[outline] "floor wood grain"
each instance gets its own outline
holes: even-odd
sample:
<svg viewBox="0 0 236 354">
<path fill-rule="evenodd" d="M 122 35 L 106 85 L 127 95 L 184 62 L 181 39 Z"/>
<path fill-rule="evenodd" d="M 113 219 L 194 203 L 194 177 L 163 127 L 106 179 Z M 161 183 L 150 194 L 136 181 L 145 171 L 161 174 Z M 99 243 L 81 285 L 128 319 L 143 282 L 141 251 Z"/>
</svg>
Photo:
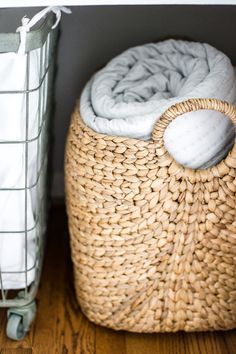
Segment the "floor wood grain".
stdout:
<svg viewBox="0 0 236 354">
<path fill-rule="evenodd" d="M 70 258 L 67 226 L 64 206 L 54 206 L 52 210 L 49 225 L 47 249 L 41 283 L 37 298 L 37 316 L 29 334 L 22 342 L 11 341 L 5 337 L 6 317 L 6 310 L 0 308 L 0 354 L 236 354 L 236 330 L 224 332 L 202 333 L 152 334 L 138 334 L 122 332 L 116 332 L 93 324 L 87 320 L 81 312 L 74 296 L 72 268 Z"/>
</svg>

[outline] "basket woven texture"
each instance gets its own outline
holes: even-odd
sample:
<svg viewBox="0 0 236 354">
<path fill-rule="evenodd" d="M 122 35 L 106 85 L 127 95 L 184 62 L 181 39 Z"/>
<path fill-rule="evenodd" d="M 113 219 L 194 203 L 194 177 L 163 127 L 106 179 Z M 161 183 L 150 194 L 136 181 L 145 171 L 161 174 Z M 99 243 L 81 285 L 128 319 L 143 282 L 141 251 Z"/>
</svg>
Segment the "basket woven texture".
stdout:
<svg viewBox="0 0 236 354">
<path fill-rule="evenodd" d="M 230 117 L 236 126 L 236 109 L 228 103 L 212 99 L 192 99 L 173 106 L 164 113 L 154 128 L 152 140 L 147 141 L 103 135 L 95 132 L 86 126 L 80 118 L 79 105 L 75 109 L 68 134 L 65 159 L 66 187 L 66 198 L 75 281 L 76 294 L 81 307 L 86 316 L 95 323 L 115 329 L 139 332 L 151 332 L 198 331 L 235 328 L 236 322 L 236 144 L 224 160 L 217 165 L 207 170 L 191 170 L 176 163 L 166 150 L 163 143 L 163 135 L 166 128 L 171 121 L 183 113 L 203 109 L 217 110 Z"/>
</svg>

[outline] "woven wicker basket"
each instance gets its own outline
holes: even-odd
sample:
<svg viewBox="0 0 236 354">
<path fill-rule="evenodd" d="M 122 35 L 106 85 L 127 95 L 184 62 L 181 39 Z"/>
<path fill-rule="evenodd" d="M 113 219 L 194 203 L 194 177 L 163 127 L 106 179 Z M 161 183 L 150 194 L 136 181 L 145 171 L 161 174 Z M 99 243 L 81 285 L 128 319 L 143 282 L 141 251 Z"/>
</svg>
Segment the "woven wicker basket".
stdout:
<svg viewBox="0 0 236 354">
<path fill-rule="evenodd" d="M 67 142 L 65 161 L 67 208 L 77 297 L 83 311 L 92 322 L 118 330 L 123 329 L 137 332 L 194 331 L 236 328 L 236 143 L 227 157 L 216 166 L 206 170 L 191 170 L 177 164 L 164 148 L 163 135 L 168 124 L 179 115 L 191 111 L 202 109 L 216 110 L 226 114 L 236 125 L 236 109 L 228 103 L 212 99 L 192 99 L 173 106 L 165 112 L 154 128 L 152 140 L 146 141 L 98 134 L 86 126 L 81 120 L 78 105 L 73 115 Z"/>
</svg>

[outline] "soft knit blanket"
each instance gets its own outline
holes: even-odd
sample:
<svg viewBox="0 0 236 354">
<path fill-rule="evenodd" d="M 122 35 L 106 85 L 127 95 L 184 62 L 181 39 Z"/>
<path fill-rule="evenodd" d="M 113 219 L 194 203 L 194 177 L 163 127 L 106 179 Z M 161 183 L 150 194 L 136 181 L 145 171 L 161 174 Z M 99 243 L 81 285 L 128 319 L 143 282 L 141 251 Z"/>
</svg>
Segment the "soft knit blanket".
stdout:
<svg viewBox="0 0 236 354">
<path fill-rule="evenodd" d="M 109 62 L 104 68 L 95 74 L 85 87 L 81 95 L 80 108 L 82 118 L 86 124 L 94 130 L 101 133 L 118 136 L 124 136 L 145 140 L 150 139 L 154 125 L 164 111 L 172 105 L 190 98 L 218 98 L 234 104 L 236 100 L 236 85 L 234 68 L 226 55 L 209 45 L 199 43 L 176 40 L 168 40 L 163 42 L 147 44 L 129 49 Z M 207 168 L 219 162 L 227 153 L 232 146 L 234 139 L 234 128 L 231 122 L 223 114 L 213 111 L 199 111 L 184 114 L 169 125 L 165 132 L 164 139 L 166 148 L 176 161 L 190 168 Z"/>
</svg>

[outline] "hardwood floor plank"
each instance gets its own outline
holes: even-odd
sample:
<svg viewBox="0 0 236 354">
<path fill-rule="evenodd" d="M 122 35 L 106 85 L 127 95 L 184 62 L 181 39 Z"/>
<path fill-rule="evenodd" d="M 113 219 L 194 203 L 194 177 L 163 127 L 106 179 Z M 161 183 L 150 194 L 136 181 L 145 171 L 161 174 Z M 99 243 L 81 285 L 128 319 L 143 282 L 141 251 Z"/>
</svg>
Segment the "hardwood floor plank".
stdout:
<svg viewBox="0 0 236 354">
<path fill-rule="evenodd" d="M 236 352 L 236 332 L 235 330 L 231 330 L 231 331 L 222 332 L 221 336 L 223 337 L 224 342 L 229 354 L 235 354 Z"/>
<path fill-rule="evenodd" d="M 68 350 L 64 352 L 67 354 L 94 354 L 95 352 L 95 330 L 94 325 L 90 322 L 83 316 L 81 319 L 80 325 L 78 327 L 78 331 L 74 334 L 73 339 L 73 343 L 71 342 L 65 341 L 64 346 L 64 347 Z M 66 335 L 64 339 L 68 339 L 68 335 Z M 68 332 L 68 327 L 67 325 L 66 331 Z"/>
<path fill-rule="evenodd" d="M 234 354 L 236 351 L 236 347 L 234 353 L 230 353 L 227 348 L 224 342 L 224 338 L 222 336 L 222 332 L 200 332 L 198 333 L 191 333 L 185 334 L 184 339 L 185 345 L 189 354 L 200 354 L 204 353 L 211 354 Z"/>
<path fill-rule="evenodd" d="M 202 348 L 203 344 L 200 345 L 200 344 L 197 338 L 197 334 L 195 333 L 186 333 L 188 334 L 184 334 L 183 339 L 186 349 L 186 352 L 189 354 L 193 354 L 191 353 L 198 354 L 202 354 L 202 351 L 200 351 L 204 348 Z M 206 348 L 203 349 L 206 350 Z M 211 354 L 213 353 L 208 353 Z"/>
<path fill-rule="evenodd" d="M 95 354 L 95 325 L 88 321 L 81 311 L 78 304 L 74 293 L 72 276 L 72 271 L 71 267 L 68 267 L 68 273 L 66 289 L 65 308 L 65 328 L 64 333 L 63 354 Z"/>
<path fill-rule="evenodd" d="M 7 348 L 2 350 L 1 349 L 0 354 L 32 354 L 32 349 L 28 349 L 14 348 L 16 349 L 12 348 L 8 349 Z"/>
<path fill-rule="evenodd" d="M 128 331 L 125 335 L 126 341 L 126 353 L 129 354 L 156 354 L 160 352 L 157 351 L 156 340 L 156 334 L 148 334 L 128 333 Z M 163 353 L 161 351 L 160 354 L 165 354 Z"/>
<path fill-rule="evenodd" d="M 96 326 L 96 354 L 126 354 L 125 332 L 119 331 L 114 331 L 100 326 Z"/>
<path fill-rule="evenodd" d="M 34 326 L 32 329 L 34 333 L 33 344 L 33 354 L 61 354 L 63 345 L 65 313 L 65 288 L 66 276 L 65 249 L 65 240 L 64 236 L 66 227 L 65 222 L 65 216 L 62 211 L 58 211 L 55 215 L 54 211 L 51 216 L 51 222 L 49 226 L 47 248 L 43 273 L 37 298 L 38 309 L 37 310 L 37 317 Z"/>
<path fill-rule="evenodd" d="M 157 354 L 161 354 L 165 353 L 166 354 L 188 354 L 184 342 L 183 335 L 182 331 L 178 333 L 162 333 L 156 334 L 156 352 Z"/>
</svg>

